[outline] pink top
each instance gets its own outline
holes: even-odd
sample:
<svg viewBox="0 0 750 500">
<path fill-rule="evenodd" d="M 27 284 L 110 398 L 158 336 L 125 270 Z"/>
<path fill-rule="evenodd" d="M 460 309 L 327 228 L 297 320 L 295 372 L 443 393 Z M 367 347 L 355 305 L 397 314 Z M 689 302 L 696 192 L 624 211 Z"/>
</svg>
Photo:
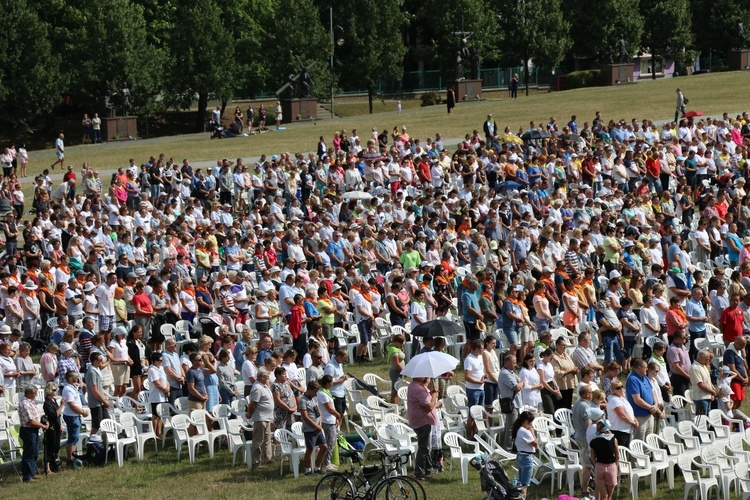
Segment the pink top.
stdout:
<svg viewBox="0 0 750 500">
<path fill-rule="evenodd" d="M 436 409 L 429 411 L 425 410 L 423 406 L 429 404 L 432 398 L 428 388 L 420 383 L 413 382 L 408 385 L 407 402 L 407 414 L 409 425 L 414 429 L 428 425 L 438 425 L 438 418 Z"/>
<path fill-rule="evenodd" d="M 742 132 L 741 134 L 741 129 L 736 127 L 731 130 L 731 134 L 733 142 L 737 145 L 741 145 L 743 143 Z"/>
</svg>

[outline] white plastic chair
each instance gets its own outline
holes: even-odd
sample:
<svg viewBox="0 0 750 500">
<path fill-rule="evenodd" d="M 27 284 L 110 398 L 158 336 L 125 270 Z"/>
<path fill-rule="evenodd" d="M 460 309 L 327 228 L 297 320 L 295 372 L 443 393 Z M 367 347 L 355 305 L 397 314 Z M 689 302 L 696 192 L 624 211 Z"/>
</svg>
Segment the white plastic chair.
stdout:
<svg viewBox="0 0 750 500">
<path fill-rule="evenodd" d="M 667 476 L 668 482 L 670 489 L 674 489 L 674 469 L 670 464 L 666 451 L 658 448 L 653 448 L 643 441 L 635 439 L 630 442 L 630 448 L 638 466 L 650 467 L 651 473 L 651 495 L 655 497 L 656 493 L 657 477 L 659 472 L 665 472 Z M 644 461 L 639 458 L 639 455 L 648 457 L 648 461 Z"/>
<path fill-rule="evenodd" d="M 364 382 L 378 388 L 379 395 L 383 398 L 389 397 L 391 392 L 390 390 L 391 384 L 390 380 L 387 380 L 375 374 L 371 373 L 366 373 L 363 377 Z M 380 390 L 379 384 L 386 386 L 386 390 Z"/>
<path fill-rule="evenodd" d="M 748 471 L 748 465 L 745 463 L 739 463 L 736 467 L 737 480 L 739 487 L 741 495 L 741 500 L 746 500 L 750 499 L 750 480 L 747 475 Z"/>
<path fill-rule="evenodd" d="M 477 442 L 468 440 L 454 432 L 447 432 L 443 438 L 445 443 L 450 448 L 450 467 L 449 480 L 452 479 L 453 460 L 459 460 L 462 480 L 463 485 L 468 483 L 468 463 L 474 458 L 482 454 Z M 469 453 L 465 453 L 462 449 L 462 444 L 470 447 L 474 450 Z"/>
<path fill-rule="evenodd" d="M 145 443 L 150 440 L 154 440 L 155 449 L 158 453 L 158 445 L 152 422 L 148 420 L 139 420 L 133 413 L 123 412 L 120 417 L 120 421 L 123 426 L 130 427 L 134 429 L 136 439 L 137 451 L 137 456 L 138 460 L 143 460 Z"/>
<path fill-rule="evenodd" d="M 252 444 L 251 440 L 246 439 L 246 432 L 252 433 L 252 428 L 246 426 L 238 419 L 232 419 L 228 421 L 228 443 L 229 449 L 232 454 L 232 466 L 235 466 L 237 453 L 239 451 L 243 451 L 243 459 L 246 463 L 249 470 L 252 466 L 251 451 Z"/>
<path fill-rule="evenodd" d="M 634 500 L 638 500 L 638 494 L 639 480 L 643 478 L 647 478 L 651 477 L 652 496 L 655 495 L 656 483 L 654 473 L 652 471 L 649 456 L 637 454 L 624 446 L 618 446 L 619 458 L 619 476 L 628 476 L 629 485 L 631 496 Z"/>
<path fill-rule="evenodd" d="M 678 464 L 681 470 L 685 484 L 684 495 L 684 500 L 687 500 L 689 491 L 694 488 L 700 493 L 701 500 L 705 500 L 709 497 L 709 492 L 712 488 L 716 488 L 717 496 L 721 493 L 717 479 L 711 475 L 707 477 L 702 477 L 698 469 L 707 470 L 712 473 L 711 467 L 698 464 L 689 457 L 685 455 L 680 455 Z"/>
<path fill-rule="evenodd" d="M 572 410 L 565 408 L 561 408 L 555 411 L 554 416 L 555 421 L 559 422 L 559 423 L 567 428 L 567 432 L 569 436 L 573 436 L 575 432 L 572 422 Z"/>
<path fill-rule="evenodd" d="M 562 480 L 565 475 L 567 479 L 570 496 L 573 496 L 575 479 L 576 474 L 582 471 L 582 467 L 579 462 L 578 453 L 571 450 L 566 450 L 557 446 L 553 442 L 548 442 L 539 449 L 542 456 L 542 462 L 544 467 L 548 467 L 551 475 L 550 494 L 554 492 L 555 483 L 557 482 L 558 489 L 562 488 Z"/>
<path fill-rule="evenodd" d="M 112 446 L 115 448 L 118 466 L 122 468 L 125 455 L 125 450 L 128 445 L 136 443 L 136 437 L 131 434 L 135 432 L 132 428 L 124 426 L 111 419 L 103 419 L 100 423 L 100 428 L 106 439 L 107 447 Z M 120 433 L 124 431 L 127 437 L 121 437 Z M 107 457 L 105 457 L 105 465 L 107 462 Z"/>
<path fill-rule="evenodd" d="M 735 483 L 735 490 L 739 489 L 737 483 L 738 477 L 735 471 L 735 467 L 739 464 L 740 458 L 736 456 L 729 456 L 725 454 L 716 446 L 702 446 L 700 455 L 701 461 L 704 465 L 711 467 L 713 471 L 713 475 L 719 482 L 720 487 L 724 495 L 725 500 L 729 500 L 730 496 L 730 486 Z"/>
<path fill-rule="evenodd" d="M 198 429 L 200 433 L 206 436 L 208 445 L 209 455 L 213 459 L 216 440 L 222 437 L 226 439 L 228 436 L 225 420 L 224 418 L 217 418 L 205 410 L 193 410 L 190 415 L 191 422 Z M 219 429 L 214 429 L 209 426 L 209 422 L 215 422 L 219 424 Z M 219 449 L 221 445 L 221 441 L 219 441 Z"/>
<path fill-rule="evenodd" d="M 392 413 L 399 414 L 399 405 L 395 404 L 389 403 L 382 398 L 378 396 L 371 395 L 366 398 L 367 405 L 371 410 L 382 412 L 383 416 L 387 413 Z"/>
<path fill-rule="evenodd" d="M 177 450 L 177 459 L 180 460 L 181 451 L 183 444 L 187 444 L 190 462 L 191 464 L 194 463 L 198 447 L 201 442 L 208 443 L 208 436 L 201 433 L 190 436 L 188 430 L 189 426 L 193 424 L 190 418 L 182 414 L 173 416 L 172 420 L 174 443 Z M 201 427 L 195 427 L 200 431 Z"/>
<path fill-rule="evenodd" d="M 475 405 L 470 407 L 469 412 L 470 416 L 475 421 L 477 428 L 477 433 L 486 433 L 493 441 L 496 440 L 498 435 L 502 435 L 504 429 L 504 425 L 493 425 L 493 420 L 500 417 L 501 422 L 503 415 L 500 413 L 488 413 L 484 407 L 480 405 Z"/>
<path fill-rule="evenodd" d="M 285 429 L 277 429 L 274 433 L 274 437 L 281 447 L 280 468 L 280 475 L 283 475 L 283 464 L 285 460 L 288 460 L 295 478 L 299 478 L 299 463 L 301 458 L 305 452 L 305 448 L 303 447 L 296 446 L 296 440 L 300 439 L 304 439 L 304 436 L 294 434 Z"/>
</svg>

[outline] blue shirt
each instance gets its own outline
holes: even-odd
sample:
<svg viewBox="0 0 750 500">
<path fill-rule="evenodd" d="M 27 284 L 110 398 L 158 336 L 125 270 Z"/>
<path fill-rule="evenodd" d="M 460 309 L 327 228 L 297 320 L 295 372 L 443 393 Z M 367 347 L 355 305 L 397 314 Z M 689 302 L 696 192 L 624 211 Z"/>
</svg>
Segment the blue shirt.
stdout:
<svg viewBox="0 0 750 500">
<path fill-rule="evenodd" d="M 318 310 L 314 304 L 312 302 L 308 301 L 304 301 L 303 304 L 305 315 L 309 317 L 319 316 L 320 314 Z"/>
<path fill-rule="evenodd" d="M 343 261 L 343 254 L 342 245 L 340 242 L 336 242 L 332 240 L 329 243 L 326 250 L 328 254 L 336 257 L 339 261 Z"/>
<path fill-rule="evenodd" d="M 634 402 L 633 395 L 638 394 L 647 404 L 652 405 L 654 404 L 653 393 L 653 389 L 649 379 L 646 375 L 642 377 L 633 372 L 627 377 L 626 386 L 627 399 L 633 409 L 634 416 L 641 417 L 649 415 L 649 411 L 639 406 Z"/>
<path fill-rule="evenodd" d="M 724 365 L 733 364 L 737 372 L 743 377 L 747 376 L 744 365 L 744 361 L 741 355 L 739 355 L 732 343 L 725 351 L 723 357 L 723 361 Z"/>
<path fill-rule="evenodd" d="M 265 364 L 265 360 L 272 355 L 273 351 L 272 349 L 259 349 L 256 358 L 256 365 L 259 367 L 264 367 Z"/>
<path fill-rule="evenodd" d="M 705 310 L 702 303 L 691 298 L 687 303 L 685 307 L 686 315 L 688 319 L 688 329 L 692 332 L 700 333 L 706 331 L 705 321 L 690 321 L 689 317 L 705 317 L 706 315 Z"/>
<path fill-rule="evenodd" d="M 730 262 L 739 262 L 739 252 L 733 250 L 729 244 L 727 243 L 726 247 L 728 252 Z M 737 248 L 742 249 L 743 245 L 741 241 L 737 235 L 733 234 L 727 234 L 726 239 L 729 240 L 731 239 L 735 244 Z"/>
<path fill-rule="evenodd" d="M 502 325 L 503 329 L 509 329 L 514 327 L 517 320 L 513 319 L 508 316 L 508 312 L 517 315 L 521 315 L 520 307 L 516 305 L 509 300 L 506 299 L 503 303 L 502 310 Z"/>
<path fill-rule="evenodd" d="M 324 368 L 324 374 L 330 375 L 333 379 L 335 381 L 341 378 L 344 374 L 343 366 L 333 357 Z M 339 383 L 334 383 L 330 390 L 332 396 L 340 398 L 346 397 L 345 387 L 343 382 Z"/>
<path fill-rule="evenodd" d="M 477 319 L 475 315 L 469 311 L 469 308 L 472 308 L 478 311 L 479 309 L 478 299 L 476 295 L 468 290 L 466 290 L 463 294 L 461 298 L 463 315 L 463 321 L 470 324 L 475 324 Z"/>
</svg>

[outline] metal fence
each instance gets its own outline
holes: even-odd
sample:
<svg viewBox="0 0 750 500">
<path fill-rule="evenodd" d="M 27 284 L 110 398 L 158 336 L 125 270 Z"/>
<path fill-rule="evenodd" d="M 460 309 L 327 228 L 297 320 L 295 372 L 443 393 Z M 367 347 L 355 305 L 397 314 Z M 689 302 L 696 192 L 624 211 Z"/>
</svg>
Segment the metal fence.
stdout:
<svg viewBox="0 0 750 500">
<path fill-rule="evenodd" d="M 396 83 L 379 82 L 377 92 L 383 94 L 394 94 L 440 90 L 445 90 L 449 82 L 453 81 L 453 71 L 428 70 L 426 71 L 417 71 L 405 72 L 401 81 Z M 507 89 L 514 74 L 519 74 L 519 87 L 525 87 L 523 66 L 507 68 L 492 68 L 480 69 L 479 74 L 483 89 Z M 529 73 L 529 86 L 550 85 L 554 79 L 554 69 L 548 68 L 532 67 Z M 241 89 L 234 97 L 238 99 L 255 98 L 275 98 L 275 94 L 271 91 L 265 89 L 252 96 L 247 89 Z M 366 89 L 353 89 L 345 88 L 339 95 L 368 93 Z"/>
</svg>

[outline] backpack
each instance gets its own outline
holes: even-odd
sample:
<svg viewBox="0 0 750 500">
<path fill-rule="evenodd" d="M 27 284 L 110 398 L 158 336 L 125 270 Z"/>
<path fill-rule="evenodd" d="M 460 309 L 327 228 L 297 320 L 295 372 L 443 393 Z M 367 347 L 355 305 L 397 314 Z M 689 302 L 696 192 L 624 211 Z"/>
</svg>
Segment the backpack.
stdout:
<svg viewBox="0 0 750 500">
<path fill-rule="evenodd" d="M 81 459 L 85 464 L 93 466 L 102 466 L 105 464 L 106 456 L 106 450 L 105 446 L 101 441 L 93 442 L 89 441 L 87 444 L 86 453 Z"/>
</svg>

